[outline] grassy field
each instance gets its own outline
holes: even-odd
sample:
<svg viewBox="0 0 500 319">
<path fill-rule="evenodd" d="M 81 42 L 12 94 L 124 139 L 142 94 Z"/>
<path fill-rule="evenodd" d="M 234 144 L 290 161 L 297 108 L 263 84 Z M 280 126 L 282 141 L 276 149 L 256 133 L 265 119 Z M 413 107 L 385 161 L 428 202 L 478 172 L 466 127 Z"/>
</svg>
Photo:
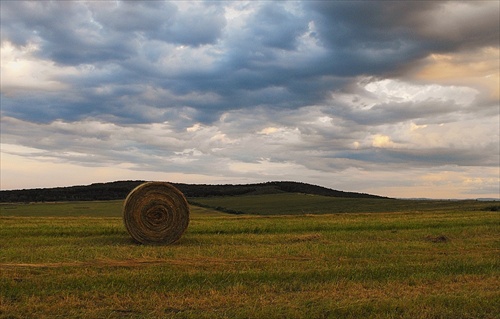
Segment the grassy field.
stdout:
<svg viewBox="0 0 500 319">
<path fill-rule="evenodd" d="M 200 198 L 193 198 L 191 202 L 204 207 L 216 209 L 223 211 L 237 214 L 240 213 L 262 215 L 327 214 L 338 213 L 393 212 L 429 212 L 467 210 L 471 211 L 476 210 L 491 210 L 500 211 L 500 202 L 481 202 L 474 200 L 463 200 L 459 201 L 447 200 L 409 200 L 387 199 L 361 199 L 329 197 L 306 194 L 285 193 L 283 194 L 240 196 L 214 197 Z"/>
<path fill-rule="evenodd" d="M 342 204 L 352 210 L 340 212 L 321 196 L 287 198 L 247 197 L 220 198 L 214 206 L 241 212 L 270 214 L 274 208 L 277 215 L 231 215 L 193 206 L 190 226 L 179 242 L 170 246 L 147 246 L 135 244 L 126 232 L 121 219 L 121 201 L 24 204 L 0 204 L 0 318 L 500 318 L 500 214 L 490 209 L 493 203 L 455 202 L 452 206 L 406 202 L 396 211 L 387 208 L 388 202 L 363 202 L 359 200 L 347 200 Z"/>
</svg>

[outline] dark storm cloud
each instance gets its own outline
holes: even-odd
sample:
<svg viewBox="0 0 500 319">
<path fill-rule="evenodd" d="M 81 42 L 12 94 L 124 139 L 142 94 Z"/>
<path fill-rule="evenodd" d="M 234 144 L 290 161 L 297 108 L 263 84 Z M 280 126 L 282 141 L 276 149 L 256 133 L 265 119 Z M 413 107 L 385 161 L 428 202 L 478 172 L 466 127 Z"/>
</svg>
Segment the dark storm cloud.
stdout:
<svg viewBox="0 0 500 319">
<path fill-rule="evenodd" d="M 500 38 L 498 7 L 492 6 L 490 1 L 473 1 L 463 2 L 441 1 L 317 1 L 306 3 L 317 14 L 318 35 L 326 46 L 347 60 L 346 66 L 357 66 L 349 61 L 358 60 L 362 66 L 350 70 L 355 74 L 362 70 L 375 73 L 385 68 L 390 69 L 433 52 L 447 52 L 463 48 L 487 46 L 497 46 Z"/>
<path fill-rule="evenodd" d="M 147 34 L 154 34 L 162 30 L 166 31 L 174 22 L 175 16 L 178 10 L 176 6 L 168 2 L 156 1 L 134 1 L 110 2 L 93 3 L 89 3 L 89 10 L 95 23 L 107 29 L 115 30 L 121 32 L 144 32 Z"/>
<path fill-rule="evenodd" d="M 308 95 L 296 94 L 285 86 L 298 69 L 288 66 L 276 66 L 277 57 L 274 49 L 292 50 L 295 46 L 296 37 L 307 27 L 307 21 L 297 24 L 295 16 L 280 7 L 266 6 L 248 21 L 243 32 L 235 34 L 234 38 L 227 41 L 227 47 L 218 47 L 223 53 L 218 56 L 215 66 L 211 70 L 186 69 L 174 75 L 160 65 L 155 65 L 162 56 L 168 55 L 173 48 L 160 48 L 159 44 L 179 44 L 197 46 L 216 42 L 222 34 L 225 21 L 222 7 L 208 6 L 202 10 L 180 12 L 174 4 L 161 2 L 101 2 L 97 3 L 19 2 L 10 2 L 2 7 L 2 39 L 11 41 L 18 45 L 27 45 L 31 40 L 41 45 L 37 55 L 63 65 L 73 65 L 92 64 L 97 70 L 112 67 L 114 73 L 98 72 L 89 72 L 60 79 L 76 88 L 70 93 L 79 95 L 80 106 L 56 104 L 61 108 L 61 117 L 74 110 L 75 117 L 93 114 L 93 108 L 100 108 L 103 114 L 110 113 L 117 117 L 120 112 L 115 105 L 123 103 L 124 97 L 137 93 L 132 90 L 129 95 L 122 89 L 113 89 L 106 97 L 94 95 L 89 88 L 105 86 L 112 82 L 116 88 L 124 83 L 141 87 L 147 83 L 167 89 L 180 96 L 195 92 L 213 92 L 222 96 L 216 103 L 184 100 L 182 104 L 175 103 L 175 97 L 169 102 L 155 101 L 155 107 L 160 108 L 187 106 L 211 112 L 208 117 L 200 113 L 199 119 L 213 120 L 213 110 L 276 104 L 283 106 L 297 107 L 308 103 Z M 7 105 L 19 102 L 16 107 L 3 109 L 9 114 L 19 116 L 23 109 L 27 110 L 25 118 L 33 116 L 26 101 L 17 100 Z M 39 99 L 39 107 L 51 108 L 50 97 L 44 96 Z M 51 111 L 37 120 L 50 119 Z M 317 83 L 314 93 L 321 85 Z M 128 112 L 121 112 L 125 118 Z M 83 106 L 87 100 L 88 107 Z"/>
<path fill-rule="evenodd" d="M 221 35 L 225 22 L 222 7 L 214 5 L 198 3 L 199 7 L 195 10 L 179 11 L 175 3 L 156 1 L 123 1 L 123 2 L 99 4 L 90 4 L 90 8 L 96 23 L 106 28 L 120 32 L 129 33 L 132 37 L 149 39 L 185 45 L 196 46 L 214 43 Z"/>
<path fill-rule="evenodd" d="M 125 39 L 125 34 L 121 34 L 108 29 L 103 29 L 94 21 L 90 12 L 82 3 L 70 2 L 58 2 L 54 1 L 46 2 L 13 1 L 2 4 L 2 41 L 7 40 L 22 46 L 32 42 L 39 44 L 40 48 L 38 53 L 40 57 L 49 59 L 57 63 L 67 65 L 77 65 L 87 63 L 96 63 L 110 61 L 122 60 L 131 56 L 133 49 Z"/>
<path fill-rule="evenodd" d="M 18 45 L 25 45 L 32 40 L 41 44 L 40 56 L 52 59 L 56 63 L 71 65 L 94 63 L 115 62 L 133 58 L 143 41 L 156 40 L 173 43 L 196 46 L 215 42 L 221 34 L 226 22 L 220 8 L 208 5 L 205 9 L 192 12 L 179 12 L 174 3 L 155 1 L 131 2 L 133 1 L 101 2 L 69 2 L 51 1 L 45 2 L 12 1 L 2 4 L 2 39 L 10 41 Z"/>
<path fill-rule="evenodd" d="M 253 16 L 247 23 L 246 29 L 248 40 L 253 39 L 253 41 L 249 43 L 245 41 L 249 46 L 255 45 L 257 42 L 261 47 L 274 48 L 286 50 L 292 50 L 296 49 L 298 37 L 307 31 L 308 23 L 304 16 L 301 16 L 286 9 L 285 4 L 277 5 L 270 3 L 265 3 Z"/>
<path fill-rule="evenodd" d="M 498 39 L 498 13 L 488 11 L 485 20 L 460 20 L 464 25 L 449 34 L 427 29 L 435 21 L 437 12 L 446 6 L 448 2 L 323 2 L 260 2 L 237 29 L 228 29 L 224 6 L 231 3 L 187 3 L 155 1 L 79 2 L 39 2 L 11 1 L 2 3 L 2 40 L 22 46 L 34 41 L 40 46 L 35 55 L 62 65 L 74 66 L 91 65 L 96 71 L 70 75 L 57 79 L 72 86 L 73 99 L 64 98 L 57 101 L 42 93 L 33 93 L 33 99 L 39 99 L 39 107 L 60 109 L 60 117 L 71 119 L 108 114 L 125 122 L 143 121 L 148 118 L 127 111 L 134 105 L 138 108 L 145 105 L 161 110 L 184 107 L 195 109 L 193 121 L 212 122 L 225 110 L 262 106 L 293 109 L 325 102 L 332 92 L 341 89 L 357 76 L 390 74 L 433 52 L 444 52 L 462 47 L 494 44 Z M 27 119 L 57 119 L 49 110 L 44 116 L 38 112 L 34 115 L 25 100 L 7 98 L 3 113 Z M 143 100 L 144 91 L 148 86 L 172 92 L 168 100 Z M 175 50 L 181 45 L 192 47 L 193 56 L 175 61 Z M 480 11 L 484 3 L 461 4 L 473 12 Z M 216 95 L 217 99 L 207 100 L 189 98 L 208 94 Z M 381 121 L 380 110 L 388 108 L 382 106 L 371 114 Z M 419 115 L 404 111 L 400 118 Z M 107 86 L 105 95 L 94 91 Z M 157 121 L 163 121 L 166 117 L 158 116 Z M 403 110 L 417 109 L 411 106 Z"/>
</svg>

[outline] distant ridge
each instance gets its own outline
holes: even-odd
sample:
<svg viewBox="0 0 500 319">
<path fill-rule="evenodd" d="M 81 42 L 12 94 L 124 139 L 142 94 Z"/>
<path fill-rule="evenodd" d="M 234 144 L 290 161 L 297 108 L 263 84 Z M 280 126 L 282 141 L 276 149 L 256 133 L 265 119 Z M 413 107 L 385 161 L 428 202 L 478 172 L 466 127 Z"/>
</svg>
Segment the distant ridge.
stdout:
<svg viewBox="0 0 500 319">
<path fill-rule="evenodd" d="M 301 193 L 334 197 L 353 198 L 387 198 L 380 196 L 362 193 L 340 191 L 306 183 L 287 181 L 274 181 L 272 182 L 249 184 L 228 184 L 220 185 L 198 184 L 170 183 L 181 191 L 188 197 L 234 196 L 239 195 L 274 194 L 281 193 Z M 128 193 L 137 186 L 146 181 L 134 180 L 136 181 L 119 181 L 104 183 L 96 183 L 84 186 L 78 186 L 13 190 L 0 191 L 0 202 L 36 202 L 71 201 L 113 200 L 125 199 Z"/>
</svg>

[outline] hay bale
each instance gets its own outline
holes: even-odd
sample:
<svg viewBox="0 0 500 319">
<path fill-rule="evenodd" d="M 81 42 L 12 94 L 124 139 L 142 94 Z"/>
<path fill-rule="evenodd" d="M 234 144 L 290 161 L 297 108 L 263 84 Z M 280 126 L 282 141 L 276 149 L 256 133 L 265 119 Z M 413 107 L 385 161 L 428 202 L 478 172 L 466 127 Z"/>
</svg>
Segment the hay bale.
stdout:
<svg viewBox="0 0 500 319">
<path fill-rule="evenodd" d="M 143 244 L 171 244 L 178 240 L 186 230 L 189 223 L 189 207 L 187 201 L 182 193 L 176 187 L 164 182 L 148 182 L 140 185 L 130 192 L 125 201 L 123 209 L 123 218 L 125 226 L 127 230 L 133 239 Z"/>
</svg>

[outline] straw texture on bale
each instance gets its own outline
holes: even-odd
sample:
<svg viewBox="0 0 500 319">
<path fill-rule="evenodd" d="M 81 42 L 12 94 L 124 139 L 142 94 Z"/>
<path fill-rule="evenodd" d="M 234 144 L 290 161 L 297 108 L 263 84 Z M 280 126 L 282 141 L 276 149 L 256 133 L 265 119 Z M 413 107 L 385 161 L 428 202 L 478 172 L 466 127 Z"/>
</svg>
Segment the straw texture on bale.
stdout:
<svg viewBox="0 0 500 319">
<path fill-rule="evenodd" d="M 179 239 L 188 227 L 189 221 L 189 207 L 187 201 L 182 193 L 176 188 L 169 183 L 161 182 L 148 182 L 140 185 L 130 192 L 125 201 L 123 209 L 123 218 L 125 226 L 127 230 L 133 239 L 143 244 L 169 244 L 173 243 Z"/>
</svg>

